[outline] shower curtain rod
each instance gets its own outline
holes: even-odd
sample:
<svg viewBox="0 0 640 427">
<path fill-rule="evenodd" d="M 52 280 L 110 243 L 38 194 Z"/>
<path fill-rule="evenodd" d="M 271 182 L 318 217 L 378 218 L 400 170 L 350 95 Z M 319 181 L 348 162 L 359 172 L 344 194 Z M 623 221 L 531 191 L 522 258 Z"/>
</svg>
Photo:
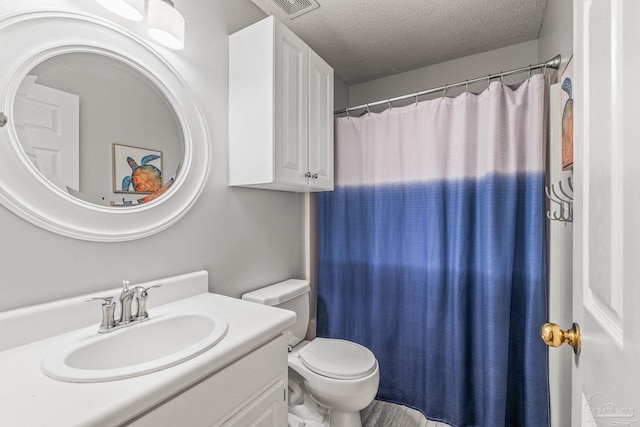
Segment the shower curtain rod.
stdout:
<svg viewBox="0 0 640 427">
<path fill-rule="evenodd" d="M 492 79 L 525 72 L 530 72 L 537 69 L 544 68 L 548 68 L 558 70 L 561 62 L 561 56 L 557 54 L 554 58 L 538 64 L 489 75 L 442 86 L 421 91 L 414 93 L 364 104 L 335 111 L 334 114 L 341 114 L 356 110 L 367 109 L 371 107 L 386 104 L 390 106 L 394 102 L 406 99 L 417 98 L 424 95 L 445 91 L 451 88 L 468 85 L 474 83 L 485 80 L 489 81 Z"/>
</svg>

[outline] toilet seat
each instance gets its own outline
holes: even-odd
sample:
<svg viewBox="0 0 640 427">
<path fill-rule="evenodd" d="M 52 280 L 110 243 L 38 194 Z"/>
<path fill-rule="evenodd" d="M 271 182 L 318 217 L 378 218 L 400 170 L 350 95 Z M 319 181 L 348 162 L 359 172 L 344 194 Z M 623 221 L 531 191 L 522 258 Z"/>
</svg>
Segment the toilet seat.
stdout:
<svg viewBox="0 0 640 427">
<path fill-rule="evenodd" d="M 315 373 L 329 378 L 347 380 L 362 378 L 373 373 L 376 369 L 376 359 L 372 352 L 364 346 L 348 341 L 336 339 L 332 339 L 316 338 L 299 351 L 298 355 L 305 367 Z"/>
</svg>

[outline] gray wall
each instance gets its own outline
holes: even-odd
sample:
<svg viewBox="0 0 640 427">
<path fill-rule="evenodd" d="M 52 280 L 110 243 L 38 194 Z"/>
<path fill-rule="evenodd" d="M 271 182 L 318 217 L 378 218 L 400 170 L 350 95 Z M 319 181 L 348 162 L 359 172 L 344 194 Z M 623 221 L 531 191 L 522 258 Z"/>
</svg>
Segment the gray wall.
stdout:
<svg viewBox="0 0 640 427">
<path fill-rule="evenodd" d="M 548 0 L 541 27 L 538 40 L 538 55 L 541 60 L 550 59 L 559 53 L 562 57 L 562 69 L 573 54 L 573 2 L 565 0 Z"/>
<path fill-rule="evenodd" d="M 412 93 L 430 88 L 442 86 L 448 83 L 454 83 L 477 77 L 493 74 L 502 70 L 509 70 L 538 62 L 538 50 L 537 41 L 535 40 L 453 60 L 356 85 L 350 86 L 349 103 L 352 106 Z M 482 82 L 470 86 L 471 92 L 480 92 L 486 88 L 486 83 Z M 464 88 L 450 90 L 447 94 L 453 96 L 464 90 Z M 505 78 L 506 83 L 519 80 L 520 76 L 514 78 Z M 420 100 L 424 100 L 429 97 L 421 97 Z M 440 93 L 433 96 L 441 96 Z"/>
<path fill-rule="evenodd" d="M 228 101 L 228 34 L 261 18 L 265 15 L 249 2 L 198 0 L 175 0 L 175 5 L 186 18 L 186 49 L 176 52 L 157 47 L 178 71 L 191 89 L 202 110 L 210 136 L 212 159 L 210 174 L 202 195 L 187 215 L 171 228 L 149 238 L 123 243 L 98 243 L 81 241 L 59 236 L 32 225 L 0 206 L 0 296 L 0 311 L 114 287 L 126 278 L 134 282 L 202 269 L 209 270 L 211 291 L 236 296 L 259 286 L 302 275 L 304 271 L 303 242 L 304 196 L 291 193 L 227 187 Z M 146 24 L 127 21 L 111 14 L 94 1 L 62 0 L 0 0 L 0 16 L 21 10 L 47 9 L 84 11 L 107 18 L 147 40 Z M 0 55 L 0 67 L 5 65 Z"/>
<path fill-rule="evenodd" d="M 336 75 L 334 81 L 334 111 L 346 108 L 349 104 L 349 87 L 340 77 Z"/>
<path fill-rule="evenodd" d="M 568 328 L 572 323 L 572 288 L 573 227 L 572 223 L 550 221 L 548 229 L 549 245 L 549 321 L 559 324 L 564 328 Z M 539 59 L 546 60 L 558 54 L 562 56 L 562 70 L 573 54 L 573 5 L 572 1 L 548 0 L 538 40 Z M 552 427 L 571 426 L 571 385 L 572 353 L 549 349 L 549 359 Z M 572 172 L 562 172 L 560 165 L 561 144 L 559 135 L 551 135 L 549 147 L 549 183 L 555 183 L 568 178 Z M 561 106 L 556 105 L 559 115 Z"/>
</svg>

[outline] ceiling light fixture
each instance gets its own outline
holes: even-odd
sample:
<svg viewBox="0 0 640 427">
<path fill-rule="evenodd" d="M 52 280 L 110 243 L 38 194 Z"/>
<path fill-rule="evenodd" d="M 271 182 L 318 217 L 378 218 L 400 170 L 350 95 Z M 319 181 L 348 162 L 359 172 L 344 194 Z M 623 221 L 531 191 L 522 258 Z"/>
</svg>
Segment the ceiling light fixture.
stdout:
<svg viewBox="0 0 640 427">
<path fill-rule="evenodd" d="M 148 7 L 148 19 L 149 27 L 148 32 L 155 40 L 167 47 L 173 49 L 183 49 L 184 45 L 185 19 L 175 8 L 172 0 L 149 0 Z"/>
<path fill-rule="evenodd" d="M 133 21 L 142 21 L 144 18 L 145 0 L 96 0 L 99 4 L 114 13 L 120 16 Z"/>
</svg>

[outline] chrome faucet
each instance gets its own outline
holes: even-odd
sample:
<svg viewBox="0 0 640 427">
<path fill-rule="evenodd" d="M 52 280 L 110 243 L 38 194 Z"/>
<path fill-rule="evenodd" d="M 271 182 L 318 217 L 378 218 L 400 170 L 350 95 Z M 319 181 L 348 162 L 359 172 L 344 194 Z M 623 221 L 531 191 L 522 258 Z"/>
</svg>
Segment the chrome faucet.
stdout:
<svg viewBox="0 0 640 427">
<path fill-rule="evenodd" d="M 154 288 L 162 286 L 161 284 L 152 285 L 146 288 L 141 286 L 129 287 L 129 281 L 123 280 L 123 287 L 119 297 L 121 310 L 119 319 L 115 320 L 115 312 L 116 304 L 113 300 L 113 297 L 94 297 L 81 300 L 85 302 L 98 300 L 103 301 L 102 308 L 102 321 L 97 332 L 102 333 L 110 332 L 124 327 L 147 320 L 149 316 L 146 307 L 146 303 L 148 296 L 148 290 Z M 136 316 L 133 315 L 132 306 L 134 296 L 136 298 L 137 306 Z"/>
<path fill-rule="evenodd" d="M 123 280 L 122 285 L 123 287 L 119 297 L 120 305 L 121 309 L 119 323 L 122 324 L 130 323 L 133 319 L 132 312 L 132 304 L 134 296 L 136 296 L 137 288 L 139 287 L 129 288 L 129 280 Z"/>
</svg>

